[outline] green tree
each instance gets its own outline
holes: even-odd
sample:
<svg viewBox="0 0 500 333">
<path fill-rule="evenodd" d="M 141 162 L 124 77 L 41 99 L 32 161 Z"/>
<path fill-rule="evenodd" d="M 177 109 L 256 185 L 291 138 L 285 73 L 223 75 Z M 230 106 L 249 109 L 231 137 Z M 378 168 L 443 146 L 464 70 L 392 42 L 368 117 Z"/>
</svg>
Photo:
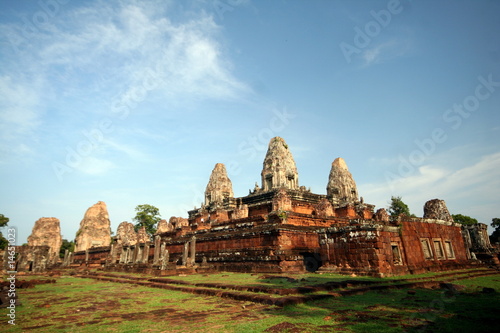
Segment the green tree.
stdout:
<svg viewBox="0 0 500 333">
<path fill-rule="evenodd" d="M 465 225 L 473 225 L 478 224 L 478 221 L 472 217 L 460 214 L 453 214 L 452 217 L 455 223 L 456 222 Z"/>
<path fill-rule="evenodd" d="M 495 243 L 500 242 L 500 218 L 494 218 L 493 217 L 492 222 L 490 225 L 495 229 L 491 235 L 490 236 L 490 241 L 491 243 Z"/>
<path fill-rule="evenodd" d="M 0 234 L 0 250 L 5 250 L 5 249 L 7 246 L 9 242 L 8 241 L 3 235 L 1 231 Z"/>
<path fill-rule="evenodd" d="M 147 233 L 151 236 L 156 232 L 156 227 L 157 223 L 161 220 L 161 215 L 160 217 L 159 209 L 151 205 L 143 204 L 144 205 L 139 205 L 135 208 L 136 216 L 132 219 L 136 222 L 134 227 L 135 231 L 137 231 L 144 226 Z"/>
<path fill-rule="evenodd" d="M 0 214 L 0 228 L 6 226 L 8 224 L 9 220 L 10 219 L 6 217 L 2 214 Z"/>
<path fill-rule="evenodd" d="M 397 197 L 392 196 L 391 199 L 390 205 L 388 209 L 388 212 L 391 217 L 391 219 L 395 219 L 401 214 L 408 216 L 415 216 L 410 214 L 410 211 L 408 206 L 402 201 L 402 197 L 399 196 Z"/>
<path fill-rule="evenodd" d="M 69 252 L 74 252 L 74 248 L 75 246 L 74 241 L 69 241 L 65 239 L 63 239 L 59 255 L 61 257 L 59 258 L 64 258 L 66 248 Z"/>
<path fill-rule="evenodd" d="M 9 242 L 8 241 L 3 235 L 1 231 L 0 233 L 0 249 L 3 250 L 6 248 Z M 0 228 L 6 227 L 9 221 L 9 218 L 4 216 L 3 214 L 0 214 Z"/>
</svg>

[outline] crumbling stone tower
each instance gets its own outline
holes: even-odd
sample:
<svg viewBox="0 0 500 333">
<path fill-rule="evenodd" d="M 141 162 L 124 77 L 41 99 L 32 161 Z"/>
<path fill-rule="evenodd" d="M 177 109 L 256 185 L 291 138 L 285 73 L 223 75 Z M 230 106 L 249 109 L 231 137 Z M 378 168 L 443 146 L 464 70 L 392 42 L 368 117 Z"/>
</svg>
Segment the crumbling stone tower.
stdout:
<svg viewBox="0 0 500 333">
<path fill-rule="evenodd" d="M 224 164 L 220 163 L 217 163 L 214 168 L 212 172 L 208 183 L 205 192 L 205 205 L 207 206 L 214 205 L 218 206 L 223 204 L 224 199 L 230 198 L 234 197 L 231 180 L 229 178 Z"/>
<path fill-rule="evenodd" d="M 299 190 L 298 174 L 295 162 L 291 153 L 284 139 L 280 137 L 276 137 L 271 139 L 269 144 L 267 153 L 263 165 L 263 169 L 261 174 L 262 180 L 262 191 L 269 191 L 274 189 L 283 188 L 294 190 Z"/>
<path fill-rule="evenodd" d="M 329 177 L 327 188 L 327 195 L 334 206 L 343 206 L 347 204 L 354 204 L 359 201 L 357 187 L 352 175 L 349 171 L 344 159 L 339 157 L 333 161 Z"/>
<path fill-rule="evenodd" d="M 446 204 L 444 200 L 437 199 L 433 199 L 426 202 L 424 206 L 424 213 L 423 218 L 429 219 L 433 219 L 442 220 L 448 222 L 454 222 L 452 217 L 447 208 Z"/>
<path fill-rule="evenodd" d="M 124 221 L 125 222 L 120 223 L 117 229 L 116 235 L 117 243 L 117 244 L 121 245 L 130 246 L 135 245 L 137 242 L 137 234 L 134 229 L 134 225 L 132 223 Z"/>
<path fill-rule="evenodd" d="M 100 201 L 87 210 L 80 224 L 80 227 L 76 235 L 75 242 L 75 252 L 84 251 L 92 247 L 110 246 L 111 236 L 110 222 L 106 204 Z"/>
<path fill-rule="evenodd" d="M 57 218 L 51 217 L 43 217 L 36 221 L 31 234 L 28 238 L 28 246 L 49 246 L 49 258 L 46 258 L 48 264 L 55 264 L 59 259 L 59 253 L 62 243 L 62 239 L 60 226 L 60 222 Z"/>
</svg>

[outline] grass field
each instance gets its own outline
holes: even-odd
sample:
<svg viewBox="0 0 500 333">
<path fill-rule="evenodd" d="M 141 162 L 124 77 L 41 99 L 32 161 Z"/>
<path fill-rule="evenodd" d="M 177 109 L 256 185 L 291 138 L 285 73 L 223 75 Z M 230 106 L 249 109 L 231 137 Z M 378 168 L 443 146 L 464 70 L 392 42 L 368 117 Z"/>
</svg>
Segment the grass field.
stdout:
<svg viewBox="0 0 500 333">
<path fill-rule="evenodd" d="M 331 298 L 282 307 L 246 302 L 211 296 L 203 296 L 177 291 L 154 288 L 128 283 L 108 282 L 66 275 L 56 278 L 56 283 L 38 285 L 34 288 L 17 290 L 22 304 L 16 308 L 16 326 L 8 325 L 7 309 L 0 309 L 1 321 L 1 332 L 221 332 L 371 332 L 498 332 L 498 307 L 500 303 L 500 274 L 481 277 L 467 278 L 453 281 L 458 287 L 451 289 L 395 289 L 370 291 L 357 295 Z M 314 285 L 331 281 L 355 280 L 385 283 L 392 280 L 313 274 L 292 275 L 293 279 L 267 278 L 261 274 L 220 273 L 211 275 L 195 275 L 180 277 L 167 277 L 193 283 L 205 282 L 234 285 L 256 285 L 280 288 Z M 25 280 L 33 277 L 18 277 Z M 40 275 L 35 279 L 44 279 Z M 432 278 L 432 274 L 426 276 Z"/>
</svg>

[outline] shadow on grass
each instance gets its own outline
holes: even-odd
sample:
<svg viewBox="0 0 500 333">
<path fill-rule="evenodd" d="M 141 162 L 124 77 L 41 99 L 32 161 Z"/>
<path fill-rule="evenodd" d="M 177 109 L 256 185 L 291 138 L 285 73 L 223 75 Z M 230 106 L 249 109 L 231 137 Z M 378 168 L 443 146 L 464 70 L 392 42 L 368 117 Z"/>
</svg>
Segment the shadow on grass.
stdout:
<svg viewBox="0 0 500 333">
<path fill-rule="evenodd" d="M 264 331 L 269 332 L 300 332 L 304 331 L 317 332 L 323 331 L 374 332 L 498 332 L 498 312 L 500 283 L 493 278 L 478 279 L 469 279 L 478 283 L 475 288 L 467 288 L 449 284 L 447 288 L 441 289 L 393 289 L 369 291 L 358 295 L 331 298 L 308 302 L 304 304 L 286 306 L 281 309 L 274 310 L 273 317 L 274 324 L 269 325 Z M 341 282 L 339 277 L 331 278 L 327 276 L 313 276 L 300 283 L 309 282 L 316 284 L 324 284 L 332 281 Z M 284 283 L 290 288 L 295 281 L 268 277 L 264 281 L 281 287 Z M 382 283 L 392 282 L 388 279 L 356 278 L 348 280 L 363 283 L 377 282 Z M 483 290 L 481 284 L 491 287 Z"/>
</svg>

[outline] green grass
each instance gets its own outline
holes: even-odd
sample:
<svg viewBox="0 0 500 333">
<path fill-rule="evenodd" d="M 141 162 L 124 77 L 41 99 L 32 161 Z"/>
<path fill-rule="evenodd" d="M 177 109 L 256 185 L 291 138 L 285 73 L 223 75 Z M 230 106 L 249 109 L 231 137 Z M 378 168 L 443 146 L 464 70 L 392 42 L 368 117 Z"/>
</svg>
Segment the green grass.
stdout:
<svg viewBox="0 0 500 333">
<path fill-rule="evenodd" d="M 221 273 L 181 276 L 167 276 L 166 279 L 178 280 L 193 283 L 222 283 L 230 285 L 260 286 L 278 288 L 293 288 L 307 286 L 329 282 L 338 282 L 348 280 L 353 278 L 344 275 L 327 273 L 321 274 L 308 273 L 300 274 L 290 274 L 282 275 L 283 278 L 264 278 L 267 276 L 274 276 L 279 277 L 279 274 L 271 274 L 255 273 L 249 274 L 243 273 L 223 272 Z M 363 281 L 385 281 L 384 279 L 371 277 L 356 277 L 356 280 Z M 290 281 L 285 278 L 286 276 L 296 280 Z"/>
<path fill-rule="evenodd" d="M 6 309 L 0 309 L 0 331 L 5 332 L 209 332 L 322 332 L 332 331 L 351 332 L 419 332 L 423 331 L 446 332 L 493 332 L 497 330 L 496 322 L 500 288 L 500 274 L 490 276 L 466 279 L 452 282 L 464 286 L 457 291 L 414 289 L 410 294 L 406 288 L 367 292 L 363 294 L 337 298 L 331 298 L 282 308 L 222 298 L 197 295 L 124 283 L 117 283 L 65 276 L 58 278 L 56 283 L 39 285 L 32 289 L 18 290 L 23 305 L 16 308 L 16 327 L 6 324 Z M 261 279 L 263 274 L 222 273 L 207 275 L 194 275 L 176 278 L 192 283 L 199 282 L 235 283 L 275 286 L 295 284 L 309 285 L 349 279 L 388 282 L 384 279 L 358 278 L 329 274 L 303 274 L 290 276 L 303 281 L 291 282 L 284 279 Z M 496 289 L 497 293 L 483 293 L 483 287 Z"/>
<path fill-rule="evenodd" d="M 495 275 L 491 276 L 487 276 L 474 278 L 463 280 L 456 281 L 457 284 L 465 286 L 467 289 L 464 291 L 469 292 L 477 292 L 482 291 L 483 288 L 491 288 L 495 289 L 497 293 L 500 293 L 500 275 Z"/>
</svg>

